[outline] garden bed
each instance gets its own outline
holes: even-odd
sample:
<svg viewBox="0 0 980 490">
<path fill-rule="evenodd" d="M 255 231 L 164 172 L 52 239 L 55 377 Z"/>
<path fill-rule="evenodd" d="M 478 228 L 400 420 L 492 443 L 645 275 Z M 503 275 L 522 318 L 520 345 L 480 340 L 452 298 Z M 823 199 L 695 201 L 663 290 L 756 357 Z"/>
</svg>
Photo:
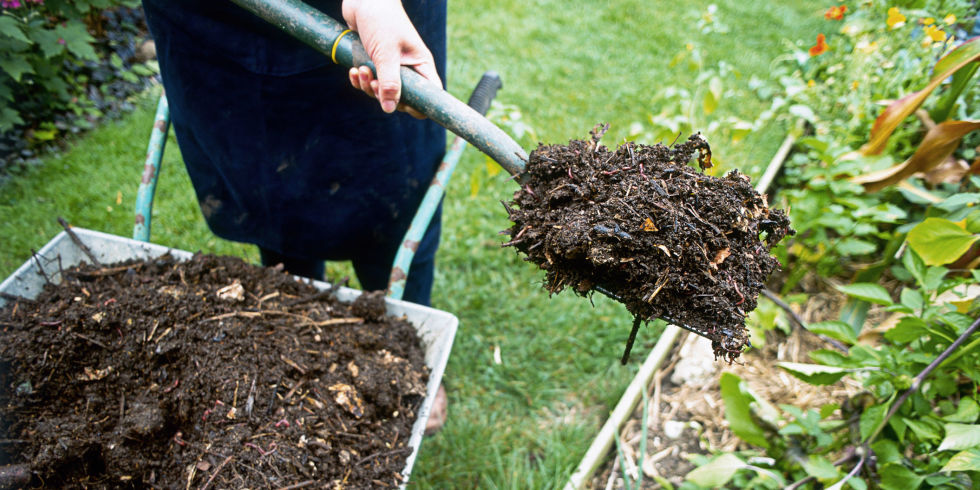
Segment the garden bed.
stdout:
<svg viewBox="0 0 980 490">
<path fill-rule="evenodd" d="M 804 412 L 837 403 L 843 403 L 861 391 L 859 383 L 847 379 L 829 386 L 811 386 L 776 366 L 781 362 L 809 362 L 808 353 L 816 349 L 834 348 L 812 333 L 795 327 L 789 334 L 777 329 L 767 331 L 765 344 L 746 353 L 739 363 L 724 367 L 712 359 L 710 346 L 706 340 L 688 335 L 682 336 L 667 358 L 672 361 L 654 374 L 652 382 L 644 388 L 647 392 L 647 405 L 640 404 L 616 435 L 619 449 L 614 449 L 586 486 L 593 489 L 625 488 L 624 473 L 632 480 L 644 480 L 640 488 L 664 488 L 667 484 L 679 487 L 691 471 L 712 454 L 733 452 L 752 448 L 733 434 L 728 420 L 720 382 L 723 373 L 735 374 L 759 401 L 754 412 L 772 414 L 767 407 L 792 406 Z M 828 291 L 813 294 L 799 313 L 807 324 L 832 318 L 844 303 L 845 295 Z M 772 463 L 762 456 L 756 463 L 763 468 Z M 647 429 L 642 429 L 645 414 Z M 641 457 L 641 447 L 647 451 Z"/>
<path fill-rule="evenodd" d="M 28 263 L 1 287 L 7 303 L 0 312 L 0 382 L 1 463 L 31 475 L 35 484 L 62 487 L 280 487 L 334 482 L 363 487 L 399 486 L 410 472 L 432 396 L 444 367 L 455 324 L 451 315 L 384 299 L 380 293 L 362 294 L 343 288 L 318 288 L 275 269 L 251 266 L 235 258 L 185 254 L 122 239 L 106 241 L 98 235 L 82 232 L 92 249 L 117 256 L 122 249 L 151 251 L 149 256 L 114 265 L 71 266 L 84 252 L 63 250 L 69 239 L 63 234 L 35 256 L 34 262 L 44 266 L 46 277 Z"/>
</svg>

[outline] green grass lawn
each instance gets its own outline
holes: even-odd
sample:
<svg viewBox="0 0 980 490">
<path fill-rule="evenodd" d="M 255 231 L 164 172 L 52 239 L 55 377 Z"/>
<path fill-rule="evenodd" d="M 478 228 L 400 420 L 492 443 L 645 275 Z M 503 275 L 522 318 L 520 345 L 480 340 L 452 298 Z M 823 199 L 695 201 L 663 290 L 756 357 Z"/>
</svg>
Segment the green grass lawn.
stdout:
<svg viewBox="0 0 980 490">
<path fill-rule="evenodd" d="M 490 175 L 484 156 L 468 149 L 446 197 L 442 243 L 438 256 L 434 307 L 457 314 L 461 322 L 444 382 L 450 395 L 450 420 L 440 433 L 425 440 L 412 480 L 421 488 L 549 488 L 564 484 L 660 331 L 654 325 L 641 330 L 630 365 L 618 363 L 632 321 L 620 306 L 597 296 L 594 305 L 567 292 L 552 298 L 540 287 L 544 276 L 509 249 L 501 249 L 499 232 L 510 224 L 499 201 L 509 199 L 515 187 L 504 174 Z M 640 0 L 575 1 L 475 0 L 450 3 L 448 88 L 463 100 L 484 70 L 497 70 L 505 83 L 497 101 L 518 109 L 541 142 L 559 143 L 584 136 L 599 121 L 613 125 L 604 141 L 611 145 L 624 140 L 632 123 L 646 121 L 661 110 L 652 101 L 669 86 L 695 91 L 697 73 L 669 62 L 690 43 L 702 50 L 707 66 L 726 59 L 741 76 L 725 83 L 744 84 L 752 74 L 766 79 L 772 59 L 784 51 L 783 39 L 812 39 L 823 24 L 823 2 L 776 0 L 754 4 L 732 0 L 717 1 L 716 19 L 728 27 L 728 34 L 702 34 L 696 24 L 711 2 L 695 1 L 678 8 L 675 2 Z M 0 271 L 4 278 L 60 230 L 55 217 L 62 216 L 74 225 L 131 237 L 134 201 L 155 106 L 152 95 L 140 98 L 137 111 L 78 140 L 69 150 L 15 176 L 0 187 Z M 173 247 L 242 256 L 257 262 L 254 248 L 217 239 L 205 227 L 174 141 L 170 138 L 154 207 L 152 241 Z M 726 138 L 711 141 L 715 155 L 729 167 L 739 167 L 757 175 L 783 138 L 783 129 L 771 126 L 734 145 Z M 729 98 L 710 116 L 697 119 L 702 125 L 728 114 L 751 120 L 768 104 L 751 98 Z M 352 273 L 346 264 L 330 266 L 332 278 Z M 538 142 L 527 136 L 520 141 L 529 150 Z M 501 363 L 494 362 L 494 349 L 500 350 Z"/>
</svg>

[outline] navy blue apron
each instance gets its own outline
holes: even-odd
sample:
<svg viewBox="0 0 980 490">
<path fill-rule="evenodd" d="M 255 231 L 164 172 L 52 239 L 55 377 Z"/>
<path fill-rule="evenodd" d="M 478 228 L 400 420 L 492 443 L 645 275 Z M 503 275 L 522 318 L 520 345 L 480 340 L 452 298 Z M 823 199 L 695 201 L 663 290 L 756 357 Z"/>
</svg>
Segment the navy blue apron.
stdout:
<svg viewBox="0 0 980 490">
<path fill-rule="evenodd" d="M 377 101 L 350 87 L 347 69 L 241 8 L 227 1 L 143 0 L 146 19 L 155 41 L 164 85 L 171 110 L 172 124 L 203 214 L 211 230 L 221 238 L 255 244 L 270 255 L 305 260 L 352 260 L 363 289 L 385 289 L 395 251 L 445 151 L 445 130 L 429 120 L 419 121 L 404 113 L 384 114 Z M 445 80 L 446 32 L 446 0 L 406 0 L 403 6 L 432 53 L 440 76 Z M 438 212 L 415 256 L 404 298 L 427 305 L 440 226 Z M 341 1 L 307 2 L 342 22 Z"/>
</svg>

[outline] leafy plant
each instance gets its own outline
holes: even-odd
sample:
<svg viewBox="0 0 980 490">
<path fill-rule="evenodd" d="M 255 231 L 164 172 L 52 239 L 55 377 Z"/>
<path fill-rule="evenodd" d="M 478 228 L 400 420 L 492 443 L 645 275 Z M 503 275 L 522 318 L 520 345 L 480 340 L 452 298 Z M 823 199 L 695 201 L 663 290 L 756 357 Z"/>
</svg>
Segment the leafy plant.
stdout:
<svg viewBox="0 0 980 490">
<path fill-rule="evenodd" d="M 143 66 L 128 68 L 130 60 L 120 57 L 111 38 L 101 42 L 94 34 L 104 34 L 107 17 L 102 14 L 105 9 L 121 6 L 132 8 L 139 7 L 137 0 L 4 0 L 0 6 L 0 100 L 5 101 L 0 110 L 0 133 L 10 132 L 16 128 L 28 128 L 28 138 L 41 142 L 53 139 L 57 132 L 69 129 L 55 120 L 54 113 L 72 112 L 83 121 L 87 118 L 93 119 L 102 115 L 99 106 L 92 100 L 120 96 L 109 87 L 113 77 L 99 73 L 98 67 L 102 56 L 123 73 L 117 75 L 134 83 L 133 77 L 152 75 L 152 70 Z"/>
<path fill-rule="evenodd" d="M 812 385 L 832 384 L 847 376 L 863 384 L 866 391 L 840 405 L 826 404 L 818 410 L 782 405 L 777 413 L 756 406 L 762 402 L 744 388 L 737 376 L 727 372 L 720 381 L 727 417 L 733 433 L 759 449 L 735 456 L 743 465 L 740 470 L 750 475 L 760 472 L 748 466 L 748 457 L 761 451 L 775 461 L 773 469 L 796 482 L 792 488 L 814 481 L 840 488 L 845 484 L 858 489 L 873 485 L 888 488 L 916 488 L 923 483 L 950 488 L 970 488 L 980 483 L 980 356 L 978 291 L 968 292 L 980 282 L 980 272 L 966 278 L 947 278 L 947 268 L 927 265 L 912 248 L 906 250 L 900 267 L 914 280 L 895 299 L 879 284 L 861 283 L 840 287 L 845 294 L 878 304 L 900 316 L 894 326 L 884 331 L 880 346 L 859 343 L 846 324 L 831 322 L 807 327 L 849 346 L 847 354 L 832 350 L 816 350 L 809 354 L 814 363 L 779 363 L 781 368 Z M 753 481 L 754 488 L 775 488 L 775 482 L 766 474 L 765 481 Z"/>
</svg>

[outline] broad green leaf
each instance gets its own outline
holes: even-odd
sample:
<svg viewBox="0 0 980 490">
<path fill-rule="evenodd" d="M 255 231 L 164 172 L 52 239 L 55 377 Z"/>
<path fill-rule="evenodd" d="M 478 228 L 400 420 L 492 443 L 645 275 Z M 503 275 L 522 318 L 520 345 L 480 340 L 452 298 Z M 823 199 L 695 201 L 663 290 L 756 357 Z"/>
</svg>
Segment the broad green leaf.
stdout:
<svg viewBox="0 0 980 490">
<path fill-rule="evenodd" d="M 940 471 L 944 472 L 967 471 L 980 471 L 980 448 L 974 448 L 962 451 L 954 455 L 943 467 Z"/>
<path fill-rule="evenodd" d="M 853 329 L 849 324 L 841 321 L 828 321 L 826 322 L 817 322 L 806 325 L 807 330 L 822 335 L 850 344 L 856 343 L 857 339 Z"/>
<path fill-rule="evenodd" d="M 31 40 L 25 35 L 21 29 L 20 23 L 15 18 L 8 16 L 0 16 L 0 34 L 27 44 L 33 44 Z"/>
<path fill-rule="evenodd" d="M 81 59 L 94 61 L 99 59 L 91 44 L 96 41 L 86 30 L 85 24 L 79 21 L 70 21 L 65 24 L 56 26 L 55 32 L 60 38 L 64 39 L 66 48 Z"/>
<path fill-rule="evenodd" d="M 933 121 L 944 121 L 948 119 L 959 97 L 965 89 L 970 86 L 971 80 L 980 68 L 980 63 L 975 63 L 956 72 L 941 98 L 935 104 L 930 114 Z"/>
<path fill-rule="evenodd" d="M 807 474 L 819 480 L 825 481 L 838 478 L 840 476 L 838 470 L 830 461 L 823 457 L 818 455 L 812 455 L 802 465 Z"/>
<path fill-rule="evenodd" d="M 923 285 L 925 281 L 926 267 L 921 258 L 912 250 L 908 250 L 903 254 L 902 261 L 903 265 L 907 271 L 915 277 L 919 285 Z"/>
<path fill-rule="evenodd" d="M 813 361 L 819 364 L 830 366 L 851 367 L 855 366 L 852 360 L 845 355 L 835 350 L 823 349 L 819 349 L 810 352 L 808 355 Z"/>
<path fill-rule="evenodd" d="M 886 109 L 876 120 L 872 128 L 870 139 L 859 151 L 865 155 L 879 154 L 883 151 L 891 135 L 901 122 L 921 105 L 933 90 L 937 87 L 947 78 L 966 65 L 980 59 L 980 38 L 973 38 L 959 46 L 937 62 L 933 70 L 934 74 L 929 83 L 921 90 L 905 96 L 889 105 Z"/>
<path fill-rule="evenodd" d="M 847 481 L 848 485 L 855 490 L 867 490 L 867 485 L 864 480 L 858 477 L 854 476 L 855 477 L 850 477 Z"/>
<path fill-rule="evenodd" d="M 23 74 L 29 74 L 34 72 L 33 67 L 23 58 L 15 55 L 14 57 L 4 56 L 0 53 L 0 70 L 5 72 L 15 81 L 19 83 L 21 81 Z"/>
<path fill-rule="evenodd" d="M 962 398 L 959 403 L 955 413 L 943 417 L 943 420 L 950 422 L 954 422 L 970 424 L 976 422 L 978 417 L 980 417 L 980 405 L 972 398 Z"/>
<path fill-rule="evenodd" d="M 905 316 L 893 327 L 884 333 L 884 337 L 893 342 L 900 344 L 905 344 L 925 336 L 929 333 L 928 324 L 920 318 L 912 316 Z"/>
<path fill-rule="evenodd" d="M 874 434 L 875 430 L 881 425 L 888 410 L 889 404 L 872 405 L 863 411 L 860 417 L 859 424 L 860 436 L 862 441 L 867 441 L 870 436 Z"/>
<path fill-rule="evenodd" d="M 780 362 L 776 365 L 786 370 L 796 377 L 808 383 L 818 385 L 827 385 L 835 383 L 848 373 L 848 369 L 837 367 L 811 364 L 788 362 Z"/>
<path fill-rule="evenodd" d="M 934 291 L 938 289 L 941 284 L 943 279 L 949 271 L 946 267 L 937 266 L 935 267 L 930 267 L 927 269 L 923 284 L 923 288 L 928 291 Z"/>
<path fill-rule="evenodd" d="M 725 405 L 725 414 L 733 433 L 740 438 L 748 443 L 766 448 L 770 445 L 762 428 L 757 425 L 751 414 L 750 403 L 754 400 L 743 392 L 740 387 L 741 379 L 736 375 L 729 372 L 724 372 L 720 379 L 721 394 Z"/>
<path fill-rule="evenodd" d="M 35 29 L 30 33 L 41 49 L 46 60 L 63 53 L 65 49 L 64 41 L 60 42 L 61 36 L 52 29 Z"/>
<path fill-rule="evenodd" d="M 836 246 L 837 252 L 845 256 L 856 256 L 869 254 L 874 252 L 878 249 L 876 245 L 868 241 L 852 237 L 840 239 Z"/>
<path fill-rule="evenodd" d="M 921 439 L 928 441 L 932 441 L 939 440 L 941 436 L 938 431 L 938 427 L 934 427 L 927 419 L 916 419 L 904 418 L 904 421 L 913 432 Z"/>
<path fill-rule="evenodd" d="M 871 447 L 875 454 L 879 465 L 892 462 L 898 462 L 902 460 L 902 456 L 897 444 L 894 440 L 888 439 L 880 439 L 871 444 Z"/>
<path fill-rule="evenodd" d="M 980 448 L 980 425 L 972 424 L 948 423 L 944 425 L 946 436 L 936 451 L 953 450 L 961 450 L 975 448 Z"/>
<path fill-rule="evenodd" d="M 952 328 L 957 335 L 961 334 L 969 328 L 975 320 L 973 317 L 957 311 L 950 311 L 940 315 L 939 320 L 944 324 Z"/>
<path fill-rule="evenodd" d="M 940 218 L 928 218 L 916 226 L 908 233 L 908 244 L 923 260 L 926 265 L 940 265 L 953 262 L 965 253 L 976 241 L 980 240 L 980 236 L 971 234 L 956 224 L 948 220 Z"/>
<path fill-rule="evenodd" d="M 887 306 L 893 304 L 891 297 L 885 288 L 877 284 L 869 283 L 855 283 L 853 284 L 837 286 L 838 290 L 850 296 L 869 302 Z"/>
<path fill-rule="evenodd" d="M 921 310 L 924 305 L 924 300 L 921 293 L 917 290 L 909 288 L 903 288 L 900 294 L 900 303 L 913 310 Z"/>
<path fill-rule="evenodd" d="M 977 203 L 980 203 L 980 193 L 959 193 L 951 196 L 942 202 L 933 206 L 948 212 L 952 212 L 964 207 L 977 206 Z"/>
<path fill-rule="evenodd" d="M 900 164 L 886 169 L 857 176 L 849 181 L 864 185 L 868 191 L 876 191 L 896 183 L 915 173 L 929 171 L 944 161 L 958 148 L 963 137 L 967 134 L 980 128 L 980 120 L 968 120 L 964 121 L 945 121 L 931 128 L 920 143 L 912 157 Z"/>
<path fill-rule="evenodd" d="M 728 483 L 738 470 L 747 466 L 742 460 L 733 454 L 729 453 L 724 453 L 707 464 L 694 469 L 687 474 L 685 479 L 702 487 L 716 488 L 721 487 Z"/>
<path fill-rule="evenodd" d="M 925 478 L 925 475 L 920 475 L 907 468 L 899 463 L 889 463 L 882 466 L 879 471 L 881 488 L 885 490 L 913 490 L 917 489 Z"/>
</svg>

